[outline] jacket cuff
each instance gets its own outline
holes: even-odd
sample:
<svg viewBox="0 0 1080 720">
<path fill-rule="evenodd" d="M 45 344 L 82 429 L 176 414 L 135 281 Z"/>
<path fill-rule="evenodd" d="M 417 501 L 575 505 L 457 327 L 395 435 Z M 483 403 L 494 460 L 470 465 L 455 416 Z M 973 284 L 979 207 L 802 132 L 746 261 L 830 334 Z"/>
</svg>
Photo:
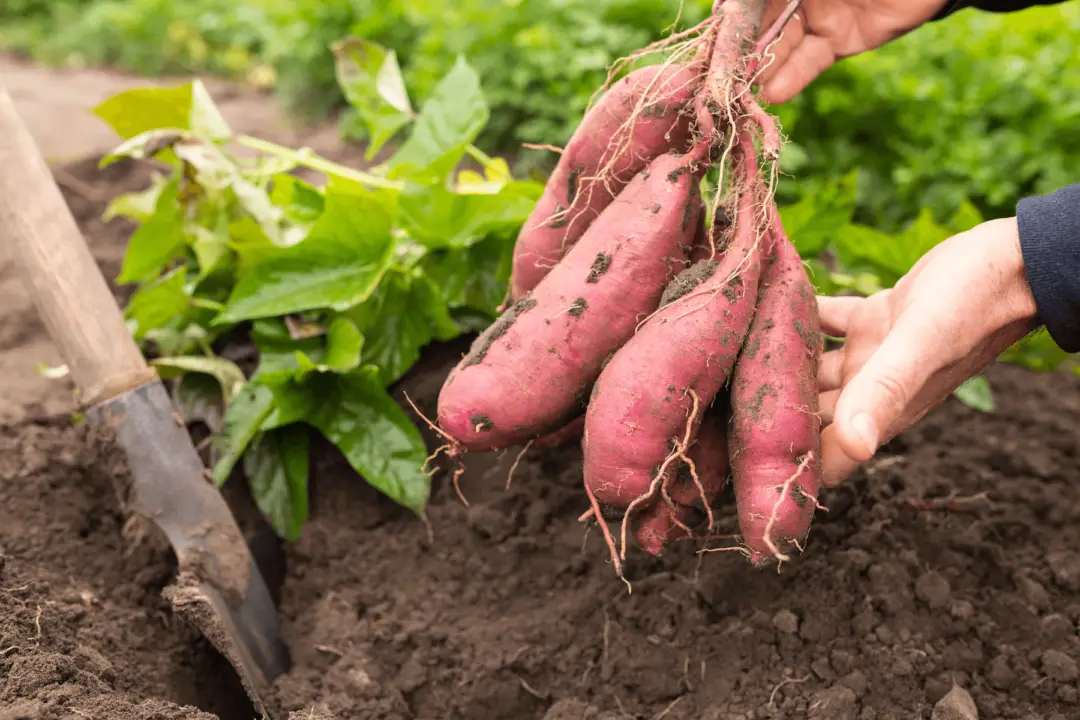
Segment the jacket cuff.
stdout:
<svg viewBox="0 0 1080 720">
<path fill-rule="evenodd" d="M 1035 301 L 1039 320 L 1062 349 L 1070 353 L 1080 352 L 1080 182 L 1066 187 L 1047 195 L 1024 198 L 1017 204 L 1017 218 L 1021 250 L 1027 276 Z"/>
</svg>

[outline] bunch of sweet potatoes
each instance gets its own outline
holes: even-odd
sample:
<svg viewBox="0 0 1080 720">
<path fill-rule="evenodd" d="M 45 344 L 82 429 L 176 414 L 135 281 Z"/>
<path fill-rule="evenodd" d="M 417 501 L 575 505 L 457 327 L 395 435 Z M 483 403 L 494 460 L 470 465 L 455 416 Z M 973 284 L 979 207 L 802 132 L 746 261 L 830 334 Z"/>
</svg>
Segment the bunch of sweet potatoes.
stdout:
<svg viewBox="0 0 1080 720">
<path fill-rule="evenodd" d="M 778 131 L 751 91 L 763 47 L 759 41 L 764 0 L 723 0 L 707 22 L 669 44 L 668 62 L 636 70 L 608 89 L 586 115 L 562 155 L 516 245 L 508 306 L 448 377 L 439 399 L 438 426 L 451 441 L 451 454 L 527 445 L 549 446 L 581 437 L 589 516 L 601 525 L 619 570 L 631 535 L 648 551 L 656 554 L 673 539 L 709 535 L 716 501 L 730 473 L 738 506 L 743 549 L 754 563 L 785 558 L 808 534 L 819 488 L 819 431 L 817 369 L 823 346 L 814 293 L 797 251 L 784 233 L 771 194 L 773 166 L 780 152 Z M 705 172 L 718 167 L 721 186 L 708 204 L 699 189 Z M 624 518 L 619 542 L 604 520 L 615 509 Z"/>
</svg>

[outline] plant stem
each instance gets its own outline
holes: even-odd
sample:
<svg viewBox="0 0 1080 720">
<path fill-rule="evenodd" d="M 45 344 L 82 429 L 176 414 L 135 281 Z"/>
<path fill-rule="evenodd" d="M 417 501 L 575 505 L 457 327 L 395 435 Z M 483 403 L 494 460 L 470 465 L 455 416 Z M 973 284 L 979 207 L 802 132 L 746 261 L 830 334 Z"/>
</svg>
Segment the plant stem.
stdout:
<svg viewBox="0 0 1080 720">
<path fill-rule="evenodd" d="M 471 144 L 466 146 L 466 152 L 481 164 L 485 169 L 489 167 L 493 159 L 478 148 Z"/>
<path fill-rule="evenodd" d="M 345 178 L 366 186 L 396 190 L 401 190 L 405 187 L 403 182 L 389 179 L 347 167 L 321 157 L 309 150 L 296 150 L 268 141 L 246 135 L 241 135 L 235 139 L 242 146 L 261 152 L 290 160 L 298 165 L 320 172 Z"/>
</svg>

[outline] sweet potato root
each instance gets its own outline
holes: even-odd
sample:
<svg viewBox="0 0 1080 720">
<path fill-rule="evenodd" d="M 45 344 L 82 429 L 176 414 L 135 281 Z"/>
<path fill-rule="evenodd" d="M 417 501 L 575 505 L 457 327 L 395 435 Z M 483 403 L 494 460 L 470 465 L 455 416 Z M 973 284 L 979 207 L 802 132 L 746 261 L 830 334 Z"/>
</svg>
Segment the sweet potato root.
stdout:
<svg viewBox="0 0 1080 720">
<path fill-rule="evenodd" d="M 632 335 L 639 320 L 655 308 L 665 287 L 683 264 L 697 224 L 700 202 L 698 189 L 703 165 L 701 151 L 680 156 L 667 154 L 656 159 L 629 184 L 557 266 L 540 282 L 535 291 L 518 299 L 502 317 L 476 340 L 470 351 L 449 376 L 439 396 L 438 425 L 464 450 L 491 450 L 520 444 L 560 428 L 582 407 L 605 359 Z"/>
<path fill-rule="evenodd" d="M 754 312 L 760 268 L 757 210 L 761 200 L 758 193 L 756 159 L 751 156 L 743 171 L 745 190 L 738 199 L 738 221 L 733 239 L 719 261 L 706 259 L 680 274 L 664 293 L 661 307 L 614 355 L 598 377 L 588 404 L 583 448 L 585 456 L 585 482 L 599 502 L 624 507 L 657 499 L 661 469 L 670 472 L 673 441 L 683 437 L 689 422 L 692 431 L 700 423 L 702 410 L 713 402 L 718 392 L 726 384 Z M 751 147 L 748 135 L 744 145 Z"/>
<path fill-rule="evenodd" d="M 731 385 L 732 419 L 729 437 L 733 481 L 743 542 L 754 564 L 786 559 L 785 552 L 803 543 L 817 505 L 820 474 L 818 395 L 816 380 L 823 342 L 813 287 L 799 256 L 778 222 L 774 222 L 772 259 L 763 271 L 757 310 L 734 370 Z"/>
<path fill-rule="evenodd" d="M 704 515 L 707 520 L 707 527 L 710 531 L 714 522 L 712 506 L 724 488 L 729 474 L 728 443 L 726 436 L 726 397 L 723 402 L 706 411 L 693 444 L 686 454 L 689 462 L 681 460 L 669 487 L 664 489 L 662 501 L 654 503 L 633 519 L 635 539 L 640 547 L 651 554 L 658 555 L 669 542 L 695 535 L 691 516 Z"/>
<path fill-rule="evenodd" d="M 654 159 L 669 152 L 688 151 L 691 121 L 688 109 L 697 87 L 693 69 L 685 65 L 654 66 L 635 70 L 613 86 L 587 114 L 569 141 L 536 206 L 524 225 L 515 246 L 509 299 L 515 301 L 533 289 L 631 180 Z"/>
</svg>

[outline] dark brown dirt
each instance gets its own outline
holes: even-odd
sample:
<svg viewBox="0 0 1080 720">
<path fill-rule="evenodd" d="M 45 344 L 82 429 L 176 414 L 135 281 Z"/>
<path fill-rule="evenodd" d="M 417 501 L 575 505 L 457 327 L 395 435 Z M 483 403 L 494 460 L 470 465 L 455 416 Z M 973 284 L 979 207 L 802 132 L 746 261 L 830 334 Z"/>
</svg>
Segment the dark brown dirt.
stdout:
<svg viewBox="0 0 1080 720">
<path fill-rule="evenodd" d="M 516 453 L 470 456 L 462 487 L 472 506 L 463 507 L 440 476 L 428 511 L 436 538 L 429 544 L 422 523 L 371 490 L 330 449 L 318 444 L 312 487 L 312 521 L 283 558 L 281 595 L 284 625 L 297 667 L 277 683 L 274 702 L 296 718 L 542 720 L 835 718 L 867 720 L 926 718 L 955 683 L 970 692 L 983 718 L 1062 720 L 1079 715 L 1080 497 L 1076 471 L 1080 432 L 1080 378 L 997 367 L 991 371 L 999 411 L 983 416 L 952 401 L 897 440 L 847 486 L 825 494 L 804 555 L 777 572 L 752 570 L 737 552 L 698 554 L 689 542 L 654 560 L 636 552 L 629 565 L 632 594 L 616 579 L 597 531 L 587 532 L 575 519 L 586 508 L 576 447 L 525 455 L 504 490 Z M 251 718 L 228 667 L 170 615 L 158 594 L 173 572 L 170 555 L 155 541 L 126 538 L 101 453 L 61 416 L 0 427 L 0 718 L 200 718 L 194 707 L 227 720 Z M 430 351 L 402 386 L 429 416 L 444 376 L 468 348 L 468 338 Z M 92 243 L 101 258 L 114 257 L 119 231 Z M 239 482 L 227 492 L 244 518 L 251 514 Z M 735 515 L 727 512 L 721 534 L 734 531 Z M 103 231 L 84 215 L 89 233 Z"/>
</svg>

